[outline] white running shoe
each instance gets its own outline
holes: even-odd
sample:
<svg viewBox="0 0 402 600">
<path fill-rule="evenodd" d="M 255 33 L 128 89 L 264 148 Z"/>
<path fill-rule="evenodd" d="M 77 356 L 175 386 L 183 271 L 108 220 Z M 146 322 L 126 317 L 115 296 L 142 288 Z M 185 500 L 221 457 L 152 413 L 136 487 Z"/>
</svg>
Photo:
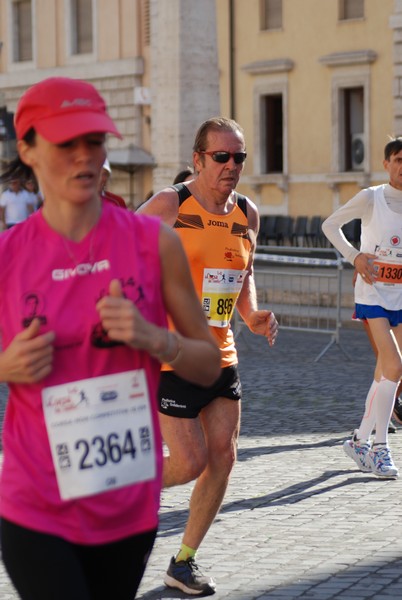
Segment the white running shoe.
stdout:
<svg viewBox="0 0 402 600">
<path fill-rule="evenodd" d="M 346 440 L 343 445 L 343 448 L 345 452 L 357 465 L 362 472 L 371 472 L 372 470 L 368 462 L 368 456 L 371 449 L 370 443 L 362 440 L 357 439 L 357 430 L 355 430 L 353 436 L 350 440 Z"/>
<path fill-rule="evenodd" d="M 389 447 L 384 444 L 378 444 L 373 446 L 368 455 L 368 463 L 370 466 L 372 471 L 376 476 L 384 478 L 397 478 L 399 474 L 398 470 L 393 461 Z"/>
</svg>

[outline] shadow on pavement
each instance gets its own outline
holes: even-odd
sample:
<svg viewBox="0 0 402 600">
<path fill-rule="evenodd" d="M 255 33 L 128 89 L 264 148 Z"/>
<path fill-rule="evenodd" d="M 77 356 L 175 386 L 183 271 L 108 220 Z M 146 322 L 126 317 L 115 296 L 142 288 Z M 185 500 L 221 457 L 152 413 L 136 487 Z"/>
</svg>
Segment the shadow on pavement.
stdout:
<svg viewBox="0 0 402 600">
<path fill-rule="evenodd" d="M 324 447 L 334 447 L 342 444 L 345 439 L 344 436 L 336 438 L 314 442 L 291 444 L 265 446 L 261 446 L 249 448 L 242 447 L 238 452 L 238 462 L 245 462 L 252 459 L 256 456 L 275 454 L 289 451 L 306 450 L 314 449 Z"/>
<path fill-rule="evenodd" d="M 323 600 L 335 597 L 333 594 L 336 590 L 336 598 L 370 598 L 374 600 L 386 598 L 394 600 L 401 598 L 401 588 L 402 558 L 400 554 L 394 558 L 375 560 L 369 560 L 358 566 L 344 568 L 341 564 L 333 567 L 334 573 L 312 574 L 307 577 L 295 577 L 294 583 L 276 586 L 266 589 L 254 584 L 249 585 L 249 589 L 233 590 L 230 596 L 230 600 L 264 600 L 305 598 L 310 600 L 319 599 Z M 138 597 L 137 600 L 160 600 L 189 599 L 194 597 L 177 590 L 169 589 L 163 586 L 159 586 Z M 220 600 L 219 585 L 216 595 L 211 597 Z"/>
</svg>

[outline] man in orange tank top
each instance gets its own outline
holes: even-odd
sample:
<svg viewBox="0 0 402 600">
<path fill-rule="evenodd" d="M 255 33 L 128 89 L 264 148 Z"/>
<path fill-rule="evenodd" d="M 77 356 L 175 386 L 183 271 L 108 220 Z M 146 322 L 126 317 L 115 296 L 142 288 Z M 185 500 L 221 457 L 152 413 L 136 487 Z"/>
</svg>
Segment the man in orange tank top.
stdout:
<svg viewBox="0 0 402 600">
<path fill-rule="evenodd" d="M 193 150 L 193 165 L 197 176 L 191 181 L 162 190 L 141 206 L 138 212 L 159 216 L 179 234 L 188 258 L 193 281 L 212 332 L 221 349 L 221 375 L 213 386 L 206 387 L 190 385 L 167 366 L 163 367 L 159 393 L 161 433 L 170 452 L 164 462 L 164 487 L 182 484 L 197 478 L 191 498 L 189 517 L 179 552 L 171 561 L 164 581 L 169 587 L 178 588 L 188 594 L 203 596 L 215 594 L 216 585 L 213 579 L 201 573 L 195 561 L 196 552 L 220 508 L 236 458 L 240 421 L 241 384 L 237 366 L 237 354 L 230 322 L 235 306 L 251 331 L 266 337 L 270 346 L 274 344 L 278 329 L 276 318 L 271 311 L 258 309 L 253 271 L 253 261 L 259 224 L 259 215 L 254 203 L 235 192 L 246 158 L 245 142 L 242 128 L 233 120 L 217 117 L 204 122 L 197 132 Z"/>
</svg>

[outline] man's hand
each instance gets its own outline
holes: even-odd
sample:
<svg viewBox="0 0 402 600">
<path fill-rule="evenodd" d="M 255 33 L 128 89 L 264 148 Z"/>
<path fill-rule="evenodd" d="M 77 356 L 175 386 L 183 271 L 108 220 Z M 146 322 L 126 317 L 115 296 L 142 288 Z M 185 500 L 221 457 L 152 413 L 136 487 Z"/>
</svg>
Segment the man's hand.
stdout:
<svg viewBox="0 0 402 600">
<path fill-rule="evenodd" d="M 273 312 L 266 310 L 258 310 L 251 313 L 248 318 L 247 323 L 250 330 L 255 334 L 266 336 L 270 346 L 274 345 L 278 332 L 278 323 Z"/>
<path fill-rule="evenodd" d="M 354 261 L 354 265 L 356 270 L 361 276 L 366 283 L 371 285 L 376 280 L 376 276 L 373 264 L 373 260 L 377 258 L 376 255 L 367 253 L 361 253 L 356 256 Z"/>
<path fill-rule="evenodd" d="M 16 335 L 10 344 L 4 351 L 0 353 L 0 380 L 11 383 L 34 383 L 40 381 L 50 373 L 52 369 L 53 357 L 53 342 L 55 338 L 55 333 L 50 331 L 40 335 L 40 321 L 34 318 L 28 327 Z"/>
</svg>

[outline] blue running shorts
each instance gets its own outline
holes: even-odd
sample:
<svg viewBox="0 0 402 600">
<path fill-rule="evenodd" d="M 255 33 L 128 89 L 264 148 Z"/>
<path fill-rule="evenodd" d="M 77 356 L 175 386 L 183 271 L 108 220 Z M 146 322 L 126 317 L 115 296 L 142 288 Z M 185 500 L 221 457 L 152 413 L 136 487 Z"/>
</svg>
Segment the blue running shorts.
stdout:
<svg viewBox="0 0 402 600">
<path fill-rule="evenodd" d="M 366 319 L 383 318 L 387 318 L 391 326 L 391 327 L 395 327 L 402 323 L 402 310 L 388 310 L 376 305 L 355 304 L 356 309 L 355 313 L 357 318 L 362 320 Z"/>
</svg>

